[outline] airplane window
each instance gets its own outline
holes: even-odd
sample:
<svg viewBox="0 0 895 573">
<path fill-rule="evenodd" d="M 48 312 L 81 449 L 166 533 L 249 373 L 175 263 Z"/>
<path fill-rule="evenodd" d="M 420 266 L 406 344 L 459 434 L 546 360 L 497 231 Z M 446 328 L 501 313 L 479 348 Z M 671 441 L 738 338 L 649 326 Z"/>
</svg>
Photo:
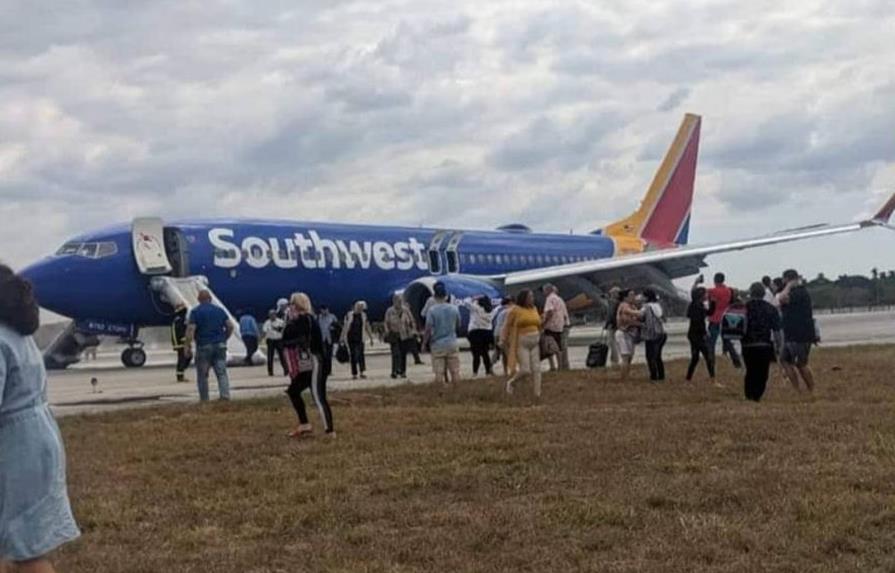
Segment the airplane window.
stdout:
<svg viewBox="0 0 895 573">
<path fill-rule="evenodd" d="M 108 242 L 103 242 L 99 243 L 96 255 L 97 258 L 109 257 L 114 255 L 118 253 L 117 243 L 110 241 Z"/>
<path fill-rule="evenodd" d="M 498 264 L 502 264 L 503 262 L 502 256 L 499 254 L 498 253 L 495 257 L 496 263 Z"/>
<path fill-rule="evenodd" d="M 488 254 L 487 256 L 487 260 L 489 264 L 494 264 L 495 259 L 493 254 Z"/>
<path fill-rule="evenodd" d="M 71 242 L 65 244 L 57 250 L 56 255 L 60 256 L 65 255 L 73 255 L 77 254 L 81 247 L 83 243 Z"/>
</svg>

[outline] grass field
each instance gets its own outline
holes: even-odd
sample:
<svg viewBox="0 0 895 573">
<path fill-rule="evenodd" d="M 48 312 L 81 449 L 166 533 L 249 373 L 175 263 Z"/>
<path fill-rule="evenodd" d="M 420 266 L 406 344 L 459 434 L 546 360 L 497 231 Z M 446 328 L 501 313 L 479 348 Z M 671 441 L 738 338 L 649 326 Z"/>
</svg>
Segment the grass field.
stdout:
<svg viewBox="0 0 895 573">
<path fill-rule="evenodd" d="M 338 437 L 293 441 L 283 435 L 294 423 L 286 397 L 208 406 L 177 406 L 62 419 L 68 453 L 70 493 L 84 536 L 55 556 L 61 572 L 472 571 L 895 571 L 895 347 L 818 350 L 814 362 L 820 387 L 813 399 L 793 392 L 776 375 L 763 403 L 745 403 L 738 374 L 723 366 L 724 390 L 702 384 L 682 384 L 684 363 L 671 364 L 671 383 L 654 386 L 641 379 L 622 384 L 601 373 L 578 372 L 546 378 L 544 400 L 535 405 L 525 384 L 508 400 L 499 379 L 468 381 L 451 390 L 428 385 L 333 395 Z"/>
</svg>

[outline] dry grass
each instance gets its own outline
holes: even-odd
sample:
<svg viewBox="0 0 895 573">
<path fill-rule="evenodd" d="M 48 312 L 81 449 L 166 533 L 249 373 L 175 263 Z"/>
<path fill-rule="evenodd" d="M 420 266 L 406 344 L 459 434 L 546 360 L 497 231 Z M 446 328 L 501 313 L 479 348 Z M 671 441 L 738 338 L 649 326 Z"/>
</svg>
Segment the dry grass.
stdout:
<svg viewBox="0 0 895 573">
<path fill-rule="evenodd" d="M 729 389 L 607 381 L 605 374 L 581 373 L 547 377 L 544 404 L 533 407 L 525 385 L 508 402 L 498 380 L 469 381 L 451 392 L 428 386 L 336 395 L 334 407 L 339 434 L 335 440 L 318 437 L 299 443 L 283 437 L 293 420 L 285 398 L 208 406 L 169 407 L 63 420 L 73 503 L 85 536 L 56 555 L 62 572 L 292 571 L 895 571 L 895 430 L 892 347 L 821 350 L 814 360 L 821 387 L 813 401 L 795 394 L 776 379 L 762 405 L 743 402 L 739 377 L 726 367 L 721 370 Z M 669 372 L 680 381 L 683 364 L 675 362 Z"/>
</svg>

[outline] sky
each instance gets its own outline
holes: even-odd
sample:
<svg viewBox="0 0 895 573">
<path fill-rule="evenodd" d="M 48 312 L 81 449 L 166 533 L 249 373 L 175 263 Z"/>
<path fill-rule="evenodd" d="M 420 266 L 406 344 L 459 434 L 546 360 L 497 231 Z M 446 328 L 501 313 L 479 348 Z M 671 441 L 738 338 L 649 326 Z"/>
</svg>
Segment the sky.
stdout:
<svg viewBox="0 0 895 573">
<path fill-rule="evenodd" d="M 873 213 L 895 187 L 895 17 L 887 1 L 646 1 L 604 2 L 423 0 L 264 2 L 239 1 L 0 0 L 0 259 L 18 268 L 56 250 L 70 235 L 136 217 L 245 216 L 484 229 L 520 222 L 540 231 L 589 232 L 636 209 L 685 111 L 704 116 L 690 240 L 703 243 L 753 236 L 812 223 L 852 221 Z M 795 266 L 807 276 L 895 269 L 895 234 L 874 229 L 860 234 L 709 258 L 710 272 L 723 269 L 737 285 Z"/>
</svg>

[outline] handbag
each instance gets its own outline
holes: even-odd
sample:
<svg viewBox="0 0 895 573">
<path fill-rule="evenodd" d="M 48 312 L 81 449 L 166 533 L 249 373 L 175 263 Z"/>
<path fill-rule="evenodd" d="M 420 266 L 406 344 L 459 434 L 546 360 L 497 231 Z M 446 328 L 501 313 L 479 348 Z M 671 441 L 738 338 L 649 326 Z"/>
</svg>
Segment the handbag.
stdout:
<svg viewBox="0 0 895 573">
<path fill-rule="evenodd" d="M 337 361 L 341 364 L 345 364 L 349 362 L 350 356 L 348 348 L 346 344 L 340 343 L 337 348 L 335 356 Z"/>
<path fill-rule="evenodd" d="M 302 374 L 312 372 L 313 368 L 313 358 L 309 350 L 298 347 L 288 347 L 285 352 L 288 376 L 293 379 Z"/>
<path fill-rule="evenodd" d="M 560 350 L 559 346 L 554 338 L 546 333 L 542 333 L 540 339 L 540 348 L 539 352 L 541 361 L 551 356 L 559 354 Z"/>
</svg>

